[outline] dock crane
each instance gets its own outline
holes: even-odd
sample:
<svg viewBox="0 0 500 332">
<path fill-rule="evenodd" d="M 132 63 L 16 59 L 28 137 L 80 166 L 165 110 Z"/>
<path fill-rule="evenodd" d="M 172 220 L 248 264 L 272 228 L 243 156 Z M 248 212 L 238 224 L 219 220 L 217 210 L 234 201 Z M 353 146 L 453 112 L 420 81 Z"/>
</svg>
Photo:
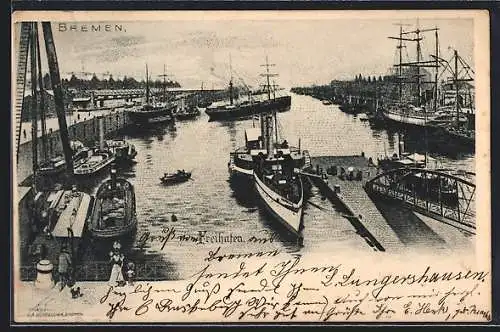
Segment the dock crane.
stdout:
<svg viewBox="0 0 500 332">
<path fill-rule="evenodd" d="M 13 109 L 15 116 L 16 141 L 15 146 L 16 160 L 19 159 L 19 148 L 21 139 L 23 112 L 25 112 L 24 98 L 28 66 L 28 57 L 30 61 L 30 82 L 32 95 L 31 102 L 31 121 L 32 143 L 33 186 L 36 191 L 36 175 L 38 167 L 38 120 L 41 120 L 42 129 L 43 157 L 47 158 L 47 152 L 45 120 L 45 105 L 42 75 L 42 68 L 39 42 L 38 22 L 21 22 L 19 45 L 17 57 L 17 64 L 15 94 Z M 66 166 L 66 174 L 65 185 L 70 186 L 74 185 L 72 151 L 70 143 L 64 108 L 64 93 L 62 87 L 54 39 L 50 22 L 41 22 L 50 78 L 54 94 L 55 111 L 58 119 L 59 129 Z"/>
</svg>

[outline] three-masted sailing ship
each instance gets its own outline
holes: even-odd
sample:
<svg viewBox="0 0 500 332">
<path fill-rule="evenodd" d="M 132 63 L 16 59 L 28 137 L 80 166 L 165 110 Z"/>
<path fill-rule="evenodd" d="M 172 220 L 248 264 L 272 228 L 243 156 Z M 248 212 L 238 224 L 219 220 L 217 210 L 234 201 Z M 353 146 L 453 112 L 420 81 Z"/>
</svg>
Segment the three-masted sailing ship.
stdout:
<svg viewBox="0 0 500 332">
<path fill-rule="evenodd" d="M 388 38 L 398 40 L 397 50 L 398 48 L 399 62 L 394 66 L 397 68 L 398 94 L 399 99 L 395 102 L 389 104 L 381 110 L 385 119 L 398 124 L 423 127 L 427 126 L 429 121 L 433 120 L 436 116 L 437 106 L 439 60 L 439 49 L 438 28 L 422 29 L 418 28 L 410 31 L 403 31 L 402 25 L 400 25 L 399 36 Z M 435 32 L 435 53 L 432 60 L 424 60 L 422 55 L 421 44 L 425 32 Z M 416 57 L 415 61 L 403 62 L 403 50 L 405 42 L 416 42 Z M 427 71 L 421 70 L 424 68 L 435 68 L 434 81 L 424 81 Z M 428 90 L 423 91 L 424 83 L 428 88 L 428 84 L 433 84 L 433 88 Z M 415 90 L 405 94 L 404 86 L 409 90 Z"/>
</svg>

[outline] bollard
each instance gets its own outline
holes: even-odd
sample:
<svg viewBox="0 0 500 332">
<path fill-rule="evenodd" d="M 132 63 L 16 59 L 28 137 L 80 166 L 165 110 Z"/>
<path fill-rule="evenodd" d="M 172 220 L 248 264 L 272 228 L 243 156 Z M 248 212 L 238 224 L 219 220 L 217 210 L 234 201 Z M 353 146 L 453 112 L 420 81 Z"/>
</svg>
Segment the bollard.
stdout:
<svg viewBox="0 0 500 332">
<path fill-rule="evenodd" d="M 35 282 L 35 287 L 41 289 L 49 289 L 53 287 L 54 285 L 52 278 L 53 264 L 48 260 L 40 260 L 38 264 L 37 265 L 37 276 Z"/>
</svg>

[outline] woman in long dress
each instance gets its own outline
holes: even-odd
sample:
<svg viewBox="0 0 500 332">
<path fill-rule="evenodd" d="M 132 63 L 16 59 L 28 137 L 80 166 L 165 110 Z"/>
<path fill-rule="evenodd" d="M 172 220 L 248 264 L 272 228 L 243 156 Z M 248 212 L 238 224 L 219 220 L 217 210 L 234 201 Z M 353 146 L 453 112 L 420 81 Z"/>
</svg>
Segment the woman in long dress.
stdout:
<svg viewBox="0 0 500 332">
<path fill-rule="evenodd" d="M 124 277 L 122 271 L 123 264 L 124 260 L 124 255 L 120 251 L 121 245 L 116 241 L 113 246 L 113 250 L 110 254 L 110 260 L 112 267 L 110 278 L 108 284 L 111 286 L 121 286 L 124 281 Z"/>
</svg>

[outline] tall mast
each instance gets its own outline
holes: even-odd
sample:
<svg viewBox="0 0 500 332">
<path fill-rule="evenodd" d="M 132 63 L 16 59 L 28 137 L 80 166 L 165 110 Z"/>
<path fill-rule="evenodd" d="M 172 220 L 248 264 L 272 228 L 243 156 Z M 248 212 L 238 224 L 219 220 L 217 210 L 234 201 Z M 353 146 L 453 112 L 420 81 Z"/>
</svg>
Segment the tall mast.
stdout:
<svg viewBox="0 0 500 332">
<path fill-rule="evenodd" d="M 166 101 L 167 99 L 167 93 L 166 95 L 167 88 L 167 84 L 166 79 L 168 76 L 166 73 L 166 66 L 164 63 L 163 70 L 163 74 L 158 76 L 161 77 L 162 77 L 162 93 L 163 101 L 167 102 Z"/>
<path fill-rule="evenodd" d="M 416 63 L 417 73 L 417 106 L 420 106 L 421 102 L 421 85 L 420 68 L 420 64 L 419 66 L 421 59 L 420 60 L 421 52 L 421 46 L 420 41 L 421 41 L 419 28 L 417 27 L 416 32 L 415 30 L 416 36 L 416 43 L 417 41 L 416 52 L 417 52 L 416 56 L 417 65 Z"/>
<path fill-rule="evenodd" d="M 271 97 L 271 90 L 270 77 L 274 77 L 278 75 L 270 72 L 269 68 L 275 66 L 275 64 L 270 64 L 268 61 L 268 56 L 266 56 L 266 64 L 260 66 L 265 67 L 266 67 L 266 73 L 261 74 L 260 76 L 265 76 L 266 78 L 267 83 L 268 84 L 264 85 L 267 90 L 268 98 L 270 101 Z"/>
<path fill-rule="evenodd" d="M 434 112 L 438 111 L 437 110 L 438 92 L 438 83 L 439 63 L 439 47 L 438 30 L 436 26 L 435 35 L 435 66 L 434 89 Z"/>
<path fill-rule="evenodd" d="M 400 25 L 400 29 L 399 38 L 400 36 L 398 48 L 399 50 L 399 64 L 398 73 L 399 81 L 398 79 L 399 85 L 399 103 L 403 102 L 402 101 L 402 53 L 403 43 L 402 45 L 403 39 L 403 32 L 402 25 Z"/>
<path fill-rule="evenodd" d="M 58 119 L 60 135 L 66 164 L 67 180 L 69 184 L 72 184 L 74 179 L 73 174 L 73 166 L 72 151 L 70 145 L 69 137 L 65 114 L 64 103 L 64 96 L 60 76 L 55 45 L 53 38 L 51 26 L 51 22 L 42 22 L 42 26 L 43 30 L 48 63 L 49 70 L 54 96 L 55 107 Z"/>
<path fill-rule="evenodd" d="M 149 84 L 149 79 L 148 66 L 146 63 L 146 104 L 149 104 L 150 95 Z"/>
<path fill-rule="evenodd" d="M 229 55 L 230 72 L 230 76 L 229 89 L 230 105 L 233 105 L 233 79 L 232 66 L 232 62 L 231 55 Z"/>
<path fill-rule="evenodd" d="M 31 97 L 31 120 L 32 128 L 31 126 L 32 138 L 32 156 L 33 178 L 33 187 L 36 188 L 36 177 L 38 166 L 38 125 L 37 107 L 38 109 L 37 100 L 37 66 L 35 25 L 38 23 L 32 23 L 32 26 L 30 40 L 30 48 L 31 90 L 32 94 Z"/>
<path fill-rule="evenodd" d="M 456 116 L 457 116 L 456 123 L 457 129 L 461 128 L 460 127 L 459 122 L 459 96 L 458 77 L 458 54 L 457 50 L 454 50 L 454 71 L 455 91 L 455 96 Z"/>
<path fill-rule="evenodd" d="M 407 33 L 403 31 L 403 26 L 407 26 L 407 24 L 406 24 L 399 23 L 394 25 L 400 26 L 399 27 L 399 33 L 398 37 L 387 37 L 390 39 L 394 39 L 398 41 L 398 43 L 396 47 L 398 50 L 399 63 L 395 66 L 398 67 L 398 91 L 399 103 L 403 102 L 402 101 L 403 93 L 403 64 L 402 49 L 406 47 L 405 46 L 402 41 L 412 41 L 412 39 L 408 39 L 403 37 L 403 35 Z"/>
<path fill-rule="evenodd" d="M 163 98 L 165 102 L 166 100 L 166 67 L 164 63 L 163 72 Z"/>
<path fill-rule="evenodd" d="M 42 151 L 44 160 L 48 160 L 48 147 L 46 125 L 45 98 L 44 93 L 45 89 L 44 88 L 42 73 L 41 57 L 40 52 L 40 48 L 37 24 L 35 24 L 33 29 L 35 32 L 37 52 L 38 72 L 38 84 L 40 88 L 40 116 L 41 120 L 42 142 Z"/>
</svg>

